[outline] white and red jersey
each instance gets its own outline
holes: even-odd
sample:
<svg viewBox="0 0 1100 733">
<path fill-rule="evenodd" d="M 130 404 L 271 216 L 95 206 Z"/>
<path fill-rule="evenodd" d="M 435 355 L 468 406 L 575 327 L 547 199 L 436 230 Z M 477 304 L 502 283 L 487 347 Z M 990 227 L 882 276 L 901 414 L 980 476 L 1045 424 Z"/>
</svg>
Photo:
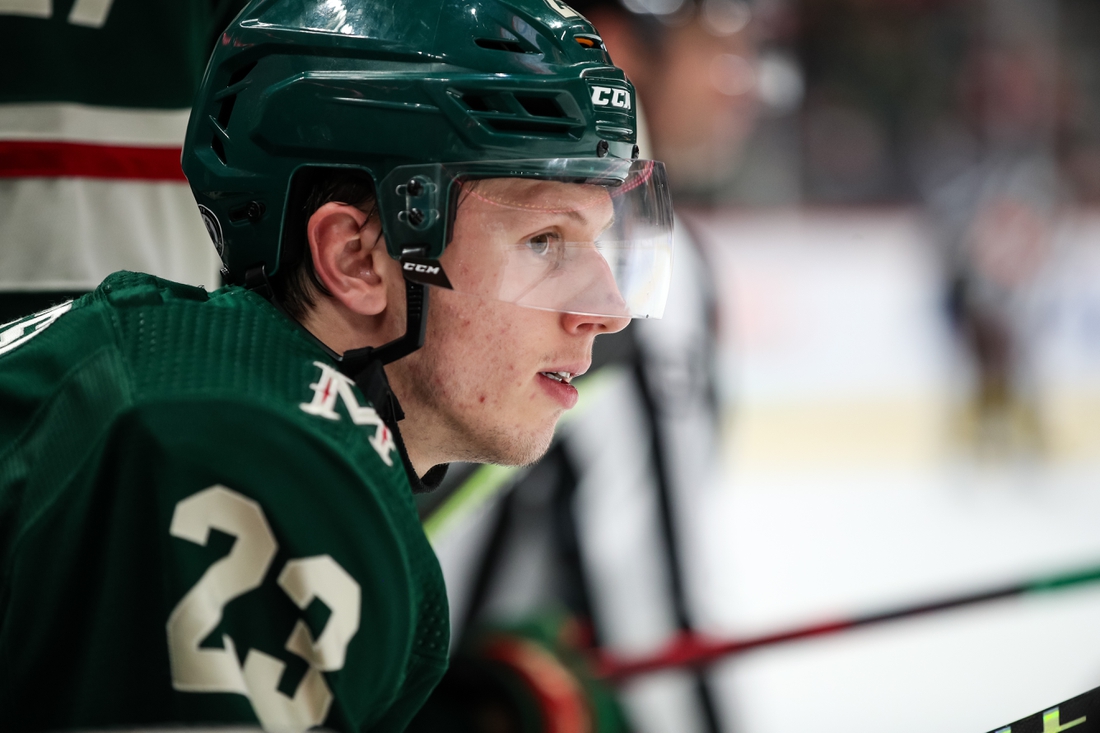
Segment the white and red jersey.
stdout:
<svg viewBox="0 0 1100 733">
<path fill-rule="evenodd" d="M 107 274 L 120 269 L 138 270 L 193 284 L 217 286 L 218 261 L 179 164 L 191 102 L 216 37 L 242 2 L 235 0 L 21 0 L 0 0 L 0 62 L 6 73 L 0 88 L 0 293 L 92 290 Z"/>
</svg>

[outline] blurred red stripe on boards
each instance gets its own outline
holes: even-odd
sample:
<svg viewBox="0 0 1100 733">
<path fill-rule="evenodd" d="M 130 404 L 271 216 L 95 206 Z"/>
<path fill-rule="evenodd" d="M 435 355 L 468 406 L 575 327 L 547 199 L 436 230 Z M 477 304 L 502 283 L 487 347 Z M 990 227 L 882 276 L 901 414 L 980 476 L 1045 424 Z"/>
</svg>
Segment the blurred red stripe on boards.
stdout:
<svg viewBox="0 0 1100 733">
<path fill-rule="evenodd" d="M 181 148 L 176 147 L 136 147 L 50 141 L 0 140 L 0 178 L 39 177 L 78 177 L 180 182 L 186 180 L 180 165 Z"/>
</svg>

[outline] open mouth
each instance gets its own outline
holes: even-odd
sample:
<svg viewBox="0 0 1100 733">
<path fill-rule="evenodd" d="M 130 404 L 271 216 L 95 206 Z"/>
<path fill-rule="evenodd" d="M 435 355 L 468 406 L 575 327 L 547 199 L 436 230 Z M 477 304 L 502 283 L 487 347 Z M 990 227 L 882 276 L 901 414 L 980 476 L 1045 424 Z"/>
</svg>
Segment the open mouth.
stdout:
<svg viewBox="0 0 1100 733">
<path fill-rule="evenodd" d="M 575 376 L 573 373 L 561 371 L 555 372 L 544 372 L 539 373 L 555 381 L 565 384 L 571 384 L 571 379 Z"/>
</svg>

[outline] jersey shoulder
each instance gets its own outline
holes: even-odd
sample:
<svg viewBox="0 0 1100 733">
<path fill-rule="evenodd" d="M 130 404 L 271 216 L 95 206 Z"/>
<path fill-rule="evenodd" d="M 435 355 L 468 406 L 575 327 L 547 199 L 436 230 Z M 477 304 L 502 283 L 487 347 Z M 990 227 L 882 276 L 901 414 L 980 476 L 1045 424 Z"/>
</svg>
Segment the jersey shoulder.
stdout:
<svg viewBox="0 0 1100 733">
<path fill-rule="evenodd" d="M 352 381 L 339 372 L 329 353 L 300 327 L 258 295 L 234 286 L 212 292 L 138 273 L 120 272 L 108 277 L 96 291 L 80 299 L 0 327 L 0 403 L 10 408 L 0 420 L 0 446 L 6 436 L 11 440 L 32 421 L 33 415 L 70 396 L 72 419 L 85 418 L 82 434 L 94 434 L 94 425 L 105 426 L 113 414 L 137 405 L 201 401 L 230 405 L 250 405 L 250 415 L 266 411 L 280 415 L 306 430 L 346 446 L 370 445 L 375 471 L 404 474 L 394 436 Z M 251 434 L 262 441 L 262 419 Z"/>
<path fill-rule="evenodd" d="M 417 519 L 407 478 L 388 430 L 361 394 L 316 344 L 260 297 L 234 287 L 212 293 L 125 272 L 108 278 L 94 293 L 52 313 L 36 315 L 0 330 L 11 349 L 0 356 L 0 431 L 12 404 L 20 404 L 25 420 L 0 436 L 0 507 L 0 603 L 10 610 L 0 629 L 0 656 L 18 661 L 28 685 L 59 672 L 35 660 L 70 659 L 74 671 L 112 662 L 95 657 L 106 651 L 162 671 L 160 677 L 134 674 L 125 683 L 107 679 L 95 705 L 53 722 L 55 727 L 179 721 L 244 721 L 266 709 L 262 697 L 202 697 L 173 684 L 165 624 L 215 560 L 207 547 L 211 529 L 237 537 L 256 535 L 271 555 L 254 588 L 225 603 L 221 626 L 246 661 L 249 649 L 299 671 L 310 652 L 286 645 L 300 618 L 311 624 L 309 595 L 285 597 L 316 581 L 339 596 L 320 600 L 341 621 L 355 617 L 360 629 L 346 640 L 344 664 L 317 662 L 324 683 L 310 682 L 322 701 L 332 694 L 328 725 L 337 730 L 372 730 L 390 715 L 400 731 L 405 707 L 415 708 L 445 667 L 448 636 L 446 600 L 441 573 Z M 86 635 L 27 635 L 12 629 L 85 629 Z M 89 607 L 81 595 L 134 600 Z M 177 656 L 209 642 L 188 636 Z M 342 588 L 359 588 L 360 607 L 350 602 Z M 134 689 L 147 704 L 133 708 Z M 327 626 L 314 620 L 315 639 Z"/>
</svg>

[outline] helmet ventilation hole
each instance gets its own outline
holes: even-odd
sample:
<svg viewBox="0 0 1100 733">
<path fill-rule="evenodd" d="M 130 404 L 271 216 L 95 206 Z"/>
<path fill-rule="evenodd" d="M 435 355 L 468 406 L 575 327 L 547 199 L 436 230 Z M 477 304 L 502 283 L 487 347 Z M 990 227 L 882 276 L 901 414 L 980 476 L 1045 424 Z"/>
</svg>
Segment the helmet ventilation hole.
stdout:
<svg viewBox="0 0 1100 733">
<path fill-rule="evenodd" d="M 217 134 L 212 137 L 211 148 L 220 161 L 225 165 L 228 165 L 226 154 L 223 142 Z"/>
<path fill-rule="evenodd" d="M 517 42 L 500 39 L 482 39 L 476 39 L 475 42 L 479 47 L 491 50 L 504 51 L 514 53 L 536 53 L 527 49 Z"/>
<path fill-rule="evenodd" d="M 234 86 L 244 80 L 244 79 L 258 63 L 254 61 L 239 68 L 231 75 L 227 83 L 227 88 Z"/>
<path fill-rule="evenodd" d="M 224 130 L 228 130 L 228 125 L 237 96 L 233 95 L 222 100 L 216 120 L 219 126 Z"/>
<path fill-rule="evenodd" d="M 462 96 L 462 100 L 469 109 L 480 112 L 488 112 L 493 110 L 486 98 L 476 95 L 468 94 Z"/>
<path fill-rule="evenodd" d="M 237 96 L 241 90 L 233 88 L 240 85 L 256 65 L 256 61 L 240 67 L 230 76 L 224 91 L 219 96 L 223 95 L 216 120 L 223 131 L 227 130 Z"/>
<path fill-rule="evenodd" d="M 578 34 L 573 38 L 578 44 L 587 49 L 593 49 L 607 51 L 602 39 L 599 36 L 587 34 Z"/>
<path fill-rule="evenodd" d="M 454 93 L 476 120 L 496 133 L 507 134 L 536 135 L 558 137 L 565 135 L 575 136 L 580 134 L 583 123 L 576 114 L 570 114 L 559 99 L 551 96 L 526 93 L 502 92 L 491 94 L 463 93 L 456 91 Z"/>
<path fill-rule="evenodd" d="M 517 95 L 516 100 L 528 114 L 537 117 L 566 118 L 566 114 L 560 105 L 555 99 L 546 97 L 522 96 Z"/>
<path fill-rule="evenodd" d="M 228 138 L 228 127 L 238 94 L 241 90 L 239 86 L 258 63 L 252 62 L 242 66 L 234 71 L 231 75 L 224 90 L 219 94 L 221 98 L 217 114 L 214 120 L 217 126 L 211 142 L 211 149 L 223 164 L 228 165 L 223 136 Z"/>
</svg>

